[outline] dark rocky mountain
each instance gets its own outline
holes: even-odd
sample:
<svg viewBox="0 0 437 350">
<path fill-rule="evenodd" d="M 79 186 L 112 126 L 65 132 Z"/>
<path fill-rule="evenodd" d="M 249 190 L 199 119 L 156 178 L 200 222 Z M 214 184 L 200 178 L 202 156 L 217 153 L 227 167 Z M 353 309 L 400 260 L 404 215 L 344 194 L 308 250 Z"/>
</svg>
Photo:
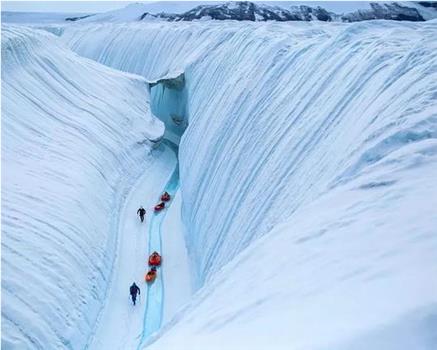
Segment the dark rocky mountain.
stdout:
<svg viewBox="0 0 437 350">
<path fill-rule="evenodd" d="M 156 18 L 165 19 L 169 21 L 189 21 L 201 19 L 251 21 L 309 21 L 313 20 L 328 21 L 332 21 L 336 15 L 320 7 L 298 6 L 294 6 L 290 8 L 286 8 L 275 6 L 270 6 L 263 4 L 258 4 L 246 1 L 240 2 L 232 2 L 216 5 L 204 5 L 198 6 L 187 12 L 180 14 L 172 14 L 162 13 L 155 15 L 148 13 L 143 14 L 141 19 L 150 18 Z"/>
<path fill-rule="evenodd" d="M 421 1 L 419 2 L 418 3 L 418 4 L 424 7 L 431 7 L 437 9 L 437 1 Z"/>
<path fill-rule="evenodd" d="M 409 21 L 425 21 L 425 20 L 416 8 L 408 7 L 407 3 L 404 4 L 400 3 L 370 3 L 371 9 L 367 10 L 360 10 L 341 16 L 342 21 L 349 22 L 353 22 L 369 20 L 382 19 L 386 20 Z"/>
<path fill-rule="evenodd" d="M 370 3 L 371 8 L 366 10 L 360 10 L 350 13 L 339 15 L 328 11 L 321 7 L 299 6 L 293 6 L 288 8 L 255 3 L 246 1 L 240 2 L 230 2 L 217 5 L 204 5 L 198 6 L 182 14 L 176 14 L 162 13 L 156 14 L 144 13 L 139 20 L 150 19 L 158 19 L 171 21 L 215 20 L 259 21 L 332 21 L 353 22 L 378 19 L 404 21 L 426 21 L 417 8 L 407 3 Z M 417 2 L 416 4 L 428 9 L 435 9 L 437 18 L 437 2 Z"/>
</svg>

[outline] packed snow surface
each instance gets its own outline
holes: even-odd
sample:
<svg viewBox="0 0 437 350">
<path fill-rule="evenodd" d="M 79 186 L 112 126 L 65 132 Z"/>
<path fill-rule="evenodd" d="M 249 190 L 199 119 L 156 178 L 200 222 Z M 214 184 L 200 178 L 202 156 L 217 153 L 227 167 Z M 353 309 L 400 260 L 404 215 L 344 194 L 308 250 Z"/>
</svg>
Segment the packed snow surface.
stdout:
<svg viewBox="0 0 437 350">
<path fill-rule="evenodd" d="M 153 208 L 165 185 L 177 168 L 176 156 L 173 150 L 169 147 L 162 146 L 154 152 L 149 166 L 131 190 L 121 211 L 119 230 L 120 243 L 110 288 L 103 312 L 100 316 L 95 329 L 89 343 L 88 349 L 135 349 L 140 342 L 144 327 L 145 317 L 159 326 L 162 314 L 165 281 L 163 279 L 163 274 L 166 270 L 166 263 L 159 269 L 157 282 L 148 287 L 144 282 L 144 276 L 147 269 L 147 260 L 150 253 L 154 251 L 162 252 L 160 224 L 165 216 L 166 211 L 157 216 L 153 212 Z M 128 292 L 129 287 L 134 281 L 140 287 L 141 293 L 136 305 L 132 306 Z M 146 208 L 146 217 L 143 223 L 134 216 L 140 204 Z M 159 312 L 155 315 L 149 315 L 154 306 Z M 157 294 L 161 299 L 154 298 Z"/>
<path fill-rule="evenodd" d="M 186 307 L 156 335 L 151 337 L 152 349 L 223 349 L 265 349 L 275 341 L 276 349 L 432 349 L 436 342 L 437 286 L 436 226 L 437 170 L 437 24 L 434 20 L 423 24 L 371 21 L 353 24 L 170 23 L 115 25 L 106 24 L 65 29 L 62 38 L 74 51 L 112 67 L 142 75 L 150 80 L 185 74 L 189 125 L 180 143 L 181 185 L 186 242 L 197 293 Z"/>
<path fill-rule="evenodd" d="M 2 349 L 82 349 L 87 341 L 106 296 L 117 245 L 118 218 L 121 204 L 130 187 L 149 165 L 150 140 L 158 138 L 163 134 L 163 124 L 151 116 L 146 83 L 141 77 L 121 73 L 78 56 L 62 45 L 54 35 L 41 31 L 7 26 L 2 28 L 2 161 L 4 165 L 2 176 Z"/>
</svg>

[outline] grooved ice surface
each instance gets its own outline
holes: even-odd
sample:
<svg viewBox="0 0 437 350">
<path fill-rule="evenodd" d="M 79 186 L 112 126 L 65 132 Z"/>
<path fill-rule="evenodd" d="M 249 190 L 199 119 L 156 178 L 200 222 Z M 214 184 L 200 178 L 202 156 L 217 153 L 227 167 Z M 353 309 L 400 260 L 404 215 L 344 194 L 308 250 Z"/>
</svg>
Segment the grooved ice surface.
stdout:
<svg viewBox="0 0 437 350">
<path fill-rule="evenodd" d="M 347 25 L 341 24 L 177 23 L 157 23 L 122 25 L 100 25 L 65 29 L 63 39 L 75 52 L 113 67 L 141 74 L 151 80 L 185 74 L 189 125 L 180 144 L 181 185 L 184 223 L 188 230 L 186 240 L 198 294 L 190 305 L 160 332 L 155 349 L 178 349 L 188 344 L 191 349 L 264 349 L 274 342 L 277 349 L 396 348 L 430 349 L 435 342 L 436 286 L 436 208 L 437 100 L 437 23 L 433 21 L 421 24 L 376 21 Z"/>
<path fill-rule="evenodd" d="M 64 42 L 78 54 L 127 72 L 140 74 L 149 80 L 174 78 L 184 72 L 188 125 L 180 145 L 180 180 L 187 247 L 197 293 L 189 304 L 151 338 L 153 349 L 266 349 L 388 349 L 433 349 L 436 343 L 437 267 L 437 218 L 434 211 L 437 206 L 437 60 L 437 21 L 421 23 L 374 21 L 353 24 L 315 23 L 210 23 L 156 23 L 76 25 L 56 31 Z M 104 227 L 100 202 L 108 200 L 100 197 L 86 201 L 93 218 L 80 227 Z M 24 154 L 38 145 L 39 136 L 31 136 L 32 148 L 19 149 L 19 142 L 7 142 Z M 50 322 L 22 323 L 26 327 L 57 327 L 63 322 Z M 74 183 L 94 181 L 92 174 L 82 169 Z M 58 271 L 75 276 L 68 263 Z M 109 262 L 111 250 L 94 261 Z M 90 83 L 91 73 L 80 79 L 79 85 Z M 129 106 L 138 99 L 134 91 L 129 95 Z M 26 300 L 15 303 L 18 316 Z M 26 245 L 22 243 L 20 251 L 6 254 L 23 255 Z M 60 300 L 60 290 L 46 300 Z M 19 123 L 11 123 L 10 130 L 20 130 Z M 80 330 L 86 333 L 87 324 L 78 322 Z M 84 66 L 95 67 L 92 62 L 80 59 Z M 118 96 L 114 87 L 104 95 Z M 14 208 L 20 208 L 21 200 L 12 200 Z M 28 276 L 23 268 L 20 275 L 23 282 Z M 77 311 L 77 318 L 93 314 Z M 74 282 L 79 286 L 88 281 L 84 278 Z M 122 139 L 135 129 L 127 127 Z M 44 219 L 48 216 L 44 210 L 37 209 Z M 6 326 L 20 328 L 6 319 Z M 77 56 L 63 53 L 73 60 L 80 60 Z M 62 112 L 70 104 L 62 101 Z M 87 150 L 86 156 L 100 158 Z M 30 278 L 46 276 L 35 272 Z M 79 236 L 88 239 L 88 230 Z M 76 304 L 67 306 L 74 312 Z M 57 344 L 71 346 L 61 340 Z M 58 207 L 65 208 L 63 200 Z"/>
<path fill-rule="evenodd" d="M 146 85 L 142 78 L 117 72 L 89 60 L 81 58 L 60 44 L 58 38 L 47 32 L 9 26 L 2 28 L 2 318 L 2 349 L 82 349 L 89 336 L 105 297 L 115 255 L 118 207 L 130 185 L 141 173 L 147 165 L 149 148 L 147 140 L 158 138 L 163 132 L 162 123 L 151 118 Z"/>
</svg>

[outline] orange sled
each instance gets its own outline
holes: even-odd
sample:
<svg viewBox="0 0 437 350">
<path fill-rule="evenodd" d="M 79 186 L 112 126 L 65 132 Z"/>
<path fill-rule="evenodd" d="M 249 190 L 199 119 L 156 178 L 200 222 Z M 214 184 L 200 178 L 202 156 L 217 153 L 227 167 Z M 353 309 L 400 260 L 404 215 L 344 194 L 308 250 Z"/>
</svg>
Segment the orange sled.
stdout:
<svg viewBox="0 0 437 350">
<path fill-rule="evenodd" d="M 158 253 L 154 252 L 156 253 L 151 254 L 149 258 L 148 263 L 151 266 L 160 266 L 161 264 L 161 257 Z"/>
<path fill-rule="evenodd" d="M 157 212 L 158 212 L 164 209 L 165 208 L 165 204 L 166 203 L 162 202 L 160 203 L 154 207 L 154 211 Z"/>
<path fill-rule="evenodd" d="M 170 196 L 168 192 L 164 192 L 161 197 L 161 201 L 166 202 L 170 201 Z"/>
<path fill-rule="evenodd" d="M 145 282 L 149 283 L 153 283 L 156 278 L 157 274 L 157 273 L 158 272 L 150 270 L 152 271 L 148 271 L 145 276 Z"/>
</svg>

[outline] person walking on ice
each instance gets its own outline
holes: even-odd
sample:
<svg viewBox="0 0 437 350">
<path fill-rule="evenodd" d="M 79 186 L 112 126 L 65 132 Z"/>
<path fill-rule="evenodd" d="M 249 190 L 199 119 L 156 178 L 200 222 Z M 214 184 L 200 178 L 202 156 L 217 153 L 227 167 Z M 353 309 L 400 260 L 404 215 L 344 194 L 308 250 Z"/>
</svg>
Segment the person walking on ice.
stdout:
<svg viewBox="0 0 437 350">
<path fill-rule="evenodd" d="M 130 287 L 130 294 L 132 299 L 133 305 L 136 305 L 136 300 L 137 294 L 140 295 L 140 289 L 133 281 L 133 283 Z"/>
<path fill-rule="evenodd" d="M 144 221 L 145 213 L 146 215 L 146 210 L 141 206 L 137 211 L 137 215 L 139 215 L 142 223 Z"/>
</svg>

